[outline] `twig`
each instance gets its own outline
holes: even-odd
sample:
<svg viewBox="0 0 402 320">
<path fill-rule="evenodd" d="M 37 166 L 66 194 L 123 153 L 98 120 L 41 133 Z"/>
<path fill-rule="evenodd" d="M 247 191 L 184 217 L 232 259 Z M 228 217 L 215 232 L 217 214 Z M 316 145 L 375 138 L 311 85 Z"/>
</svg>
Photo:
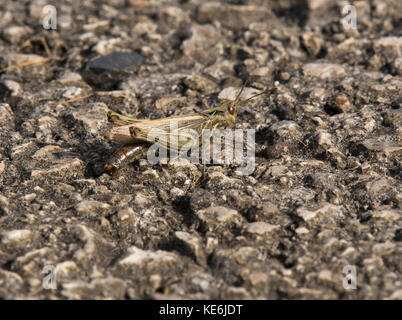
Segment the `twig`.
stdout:
<svg viewBox="0 0 402 320">
<path fill-rule="evenodd" d="M 64 104 L 78 101 L 83 100 L 90 97 L 94 95 L 93 93 L 90 94 L 85 96 L 81 96 L 77 97 L 67 100 L 59 102 L 52 102 L 52 104 Z"/>
<path fill-rule="evenodd" d="M 14 69 L 22 68 L 27 66 L 42 63 L 44 63 L 50 60 L 51 60 L 51 52 L 44 37 L 42 37 L 41 40 L 44 46 L 45 50 L 47 54 L 47 57 L 44 57 L 29 61 L 25 62 L 15 65 L 10 66 L 2 69 L 0 69 L 0 73 Z M 25 44 L 23 44 L 22 48 L 31 44 L 30 40 L 29 43 Z"/>
</svg>

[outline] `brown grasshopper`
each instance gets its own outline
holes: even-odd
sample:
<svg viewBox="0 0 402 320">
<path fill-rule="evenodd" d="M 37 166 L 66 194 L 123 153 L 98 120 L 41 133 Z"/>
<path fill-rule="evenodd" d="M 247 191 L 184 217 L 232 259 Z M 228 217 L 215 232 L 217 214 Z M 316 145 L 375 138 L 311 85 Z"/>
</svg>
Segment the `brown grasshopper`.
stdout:
<svg viewBox="0 0 402 320">
<path fill-rule="evenodd" d="M 201 112 L 188 115 L 176 116 L 153 120 L 140 119 L 124 116 L 114 112 L 107 112 L 108 121 L 116 125 L 111 130 L 109 135 L 111 140 L 123 144 L 123 145 L 111 158 L 108 163 L 104 166 L 104 170 L 114 175 L 120 168 L 130 163 L 145 157 L 149 147 L 156 142 L 148 137 L 151 130 L 156 128 L 165 134 L 156 143 L 167 150 L 174 148 L 179 149 L 190 141 L 195 139 L 194 136 L 187 135 L 186 130 L 190 129 L 195 130 L 198 136 L 195 138 L 201 139 L 202 134 L 205 129 L 220 129 L 233 128 L 236 120 L 237 112 L 237 106 L 240 101 L 240 96 L 245 86 L 243 85 L 235 99 L 225 101 L 218 107 L 205 110 Z M 173 131 L 169 131 L 171 121 L 177 122 L 177 129 Z M 264 93 L 264 91 L 242 101 L 244 103 Z M 171 141 L 174 136 L 178 138 L 178 144 L 173 147 Z"/>
</svg>

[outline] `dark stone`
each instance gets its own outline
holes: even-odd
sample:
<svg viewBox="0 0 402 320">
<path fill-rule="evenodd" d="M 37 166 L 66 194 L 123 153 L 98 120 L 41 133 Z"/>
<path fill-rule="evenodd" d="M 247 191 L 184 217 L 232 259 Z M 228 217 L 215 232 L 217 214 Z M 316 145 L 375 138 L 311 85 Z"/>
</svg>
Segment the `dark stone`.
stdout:
<svg viewBox="0 0 402 320">
<path fill-rule="evenodd" d="M 135 69 L 138 66 L 143 62 L 144 58 L 137 53 L 119 52 L 113 52 L 111 54 L 97 58 L 88 62 L 81 73 L 86 82 L 97 89 L 104 90 L 112 90 L 116 88 L 119 83 L 127 78 Z"/>
</svg>

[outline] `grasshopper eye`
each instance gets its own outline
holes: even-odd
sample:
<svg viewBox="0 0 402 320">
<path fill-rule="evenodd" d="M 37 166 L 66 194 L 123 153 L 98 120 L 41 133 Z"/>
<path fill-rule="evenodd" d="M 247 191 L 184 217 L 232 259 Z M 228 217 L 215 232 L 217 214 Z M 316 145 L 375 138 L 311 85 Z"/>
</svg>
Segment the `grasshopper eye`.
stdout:
<svg viewBox="0 0 402 320">
<path fill-rule="evenodd" d="M 228 106 L 228 112 L 232 115 L 236 114 L 235 113 L 235 105 L 234 107 L 233 103 L 230 103 Z"/>
</svg>

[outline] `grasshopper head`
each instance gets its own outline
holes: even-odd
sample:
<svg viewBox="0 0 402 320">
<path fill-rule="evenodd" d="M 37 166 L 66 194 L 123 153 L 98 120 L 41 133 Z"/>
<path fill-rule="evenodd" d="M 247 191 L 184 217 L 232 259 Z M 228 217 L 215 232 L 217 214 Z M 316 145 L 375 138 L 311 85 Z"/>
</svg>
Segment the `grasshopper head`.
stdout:
<svg viewBox="0 0 402 320">
<path fill-rule="evenodd" d="M 226 122 L 230 125 L 228 126 L 233 127 L 235 123 L 237 114 L 237 106 L 241 103 L 245 103 L 250 100 L 256 97 L 265 93 L 266 91 L 261 92 L 256 94 L 251 97 L 241 101 L 240 98 L 242 92 L 244 88 L 246 83 L 245 83 L 240 90 L 235 99 L 236 100 L 229 100 L 222 103 L 220 107 L 214 109 L 213 108 L 214 112 L 219 112 L 221 115 L 223 112 Z"/>
<path fill-rule="evenodd" d="M 243 86 L 240 90 L 235 100 L 230 100 L 226 101 L 222 104 L 220 108 L 224 113 L 226 121 L 232 125 L 235 123 L 237 114 L 237 106 L 241 103 L 245 103 L 250 100 L 266 92 L 264 91 L 254 95 L 251 97 L 245 100 L 240 100 L 240 96 L 243 90 L 245 85 L 243 85 Z"/>
<path fill-rule="evenodd" d="M 230 100 L 225 102 L 222 105 L 222 109 L 223 109 L 226 121 L 231 125 L 235 125 L 234 124 L 236 120 L 237 113 L 236 104 L 237 104 L 236 101 Z"/>
</svg>

